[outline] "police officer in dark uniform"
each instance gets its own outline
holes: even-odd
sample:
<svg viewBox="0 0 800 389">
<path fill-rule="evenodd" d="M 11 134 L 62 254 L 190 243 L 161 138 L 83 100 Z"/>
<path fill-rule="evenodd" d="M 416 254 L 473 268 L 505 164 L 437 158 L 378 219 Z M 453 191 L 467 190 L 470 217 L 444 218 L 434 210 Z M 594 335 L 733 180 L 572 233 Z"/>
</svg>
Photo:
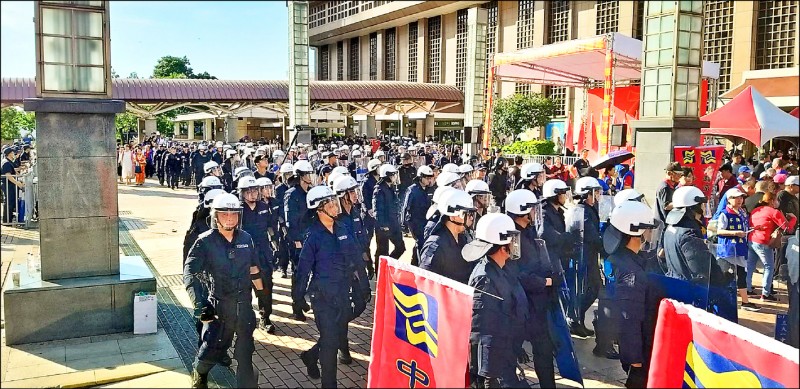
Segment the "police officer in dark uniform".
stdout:
<svg viewBox="0 0 800 389">
<path fill-rule="evenodd" d="M 183 151 L 180 155 L 181 162 L 182 184 L 185 188 L 186 187 L 190 186 L 192 175 L 191 158 L 191 154 L 188 147 L 184 145 Z"/>
<path fill-rule="evenodd" d="M 641 247 L 649 240 L 653 239 L 649 236 L 656 225 L 653 219 L 653 211 L 646 205 L 637 201 L 624 201 L 613 210 L 610 217 L 610 224 L 604 232 L 603 241 L 605 249 L 609 254 L 608 260 L 612 263 L 615 283 L 614 305 L 618 331 L 620 361 L 623 369 L 629 375 L 625 384 L 626 388 L 642 388 L 646 387 L 652 341 L 646 318 L 648 295 L 647 257 L 640 254 Z"/>
<path fill-rule="evenodd" d="M 514 189 L 527 189 L 534 193 L 539 199 L 542 195 L 541 187 L 545 181 L 545 173 L 542 165 L 534 162 L 533 163 L 523 164 L 520 170 L 521 178 Z"/>
<path fill-rule="evenodd" d="M 178 154 L 175 146 L 171 146 L 169 154 L 166 157 L 165 163 L 167 172 L 167 177 L 169 184 L 170 188 L 174 190 L 177 188 L 182 168 L 181 156 Z"/>
<path fill-rule="evenodd" d="M 433 172 L 429 166 L 423 165 L 417 169 L 417 173 L 414 179 L 415 183 L 409 187 L 403 205 L 403 220 L 404 224 L 409 230 L 416 243 L 414 249 L 411 262 L 413 266 L 419 264 L 419 253 L 424 243 L 423 233 L 426 222 L 425 214 L 431 205 L 431 200 L 425 190 L 433 183 Z"/>
<path fill-rule="evenodd" d="M 337 155 L 333 152 L 322 152 L 322 158 L 326 162 L 318 167 L 317 171 L 317 175 L 324 181 L 321 182 L 327 182 L 328 175 L 332 172 L 334 168 L 338 166 L 337 161 Z"/>
<path fill-rule="evenodd" d="M 270 334 L 275 334 L 275 327 L 269 317 L 272 312 L 272 293 L 273 287 L 272 276 L 274 257 L 268 234 L 268 230 L 270 226 L 270 209 L 266 203 L 260 200 L 260 189 L 254 177 L 247 176 L 240 179 L 238 183 L 239 195 L 242 202 L 242 229 L 250 234 L 257 252 L 263 287 L 262 291 L 256 291 L 260 316 L 258 326 Z"/>
<path fill-rule="evenodd" d="M 476 211 L 474 207 L 472 197 L 462 190 L 453 189 L 445 194 L 437 206 L 440 216 L 437 223 L 426 240 L 420 252 L 420 267 L 462 283 L 468 283 L 475 262 L 467 262 L 460 254 L 463 247 L 468 243 L 465 231 L 473 226 Z"/>
<path fill-rule="evenodd" d="M 275 200 L 279 207 L 277 215 L 279 227 L 277 232 L 278 240 L 278 265 L 282 273 L 281 277 L 285 279 L 288 278 L 288 266 L 290 262 L 290 242 L 287 241 L 287 231 L 285 217 L 285 195 L 289 188 L 294 186 L 293 167 L 291 163 L 286 162 L 280 165 L 278 179 L 279 184 L 275 189 Z"/>
<path fill-rule="evenodd" d="M 517 375 L 517 357 L 522 354 L 522 345 L 525 325 L 528 320 L 527 301 L 524 290 L 516 275 L 509 265 L 520 256 L 519 234 L 509 216 L 497 213 L 484 216 L 479 222 L 476 229 L 476 239 L 466 245 L 461 253 L 464 260 L 476 264 L 468 280 L 470 286 L 474 287 L 470 340 L 470 378 L 476 388 L 529 388 L 527 381 Z"/>
<path fill-rule="evenodd" d="M 398 168 L 399 183 L 398 188 L 398 192 L 401 199 L 405 199 L 406 192 L 413 183 L 416 176 L 416 169 L 413 165 L 413 161 L 409 153 L 405 152 L 405 153 L 400 154 L 401 164 Z"/>
<path fill-rule="evenodd" d="M 279 257 L 281 240 L 280 231 L 280 220 L 283 216 L 280 212 L 280 202 L 275 199 L 275 189 L 272 180 L 266 177 L 256 178 L 256 183 L 259 188 L 260 198 L 267 206 L 269 218 L 267 232 L 273 256 L 273 272 L 279 264 Z"/>
<path fill-rule="evenodd" d="M 310 214 L 306 206 L 306 196 L 309 189 L 314 186 L 316 179 L 311 164 L 307 161 L 301 160 L 293 165 L 295 176 L 297 180 L 295 185 L 286 192 L 284 204 L 285 216 L 287 227 L 287 240 L 289 244 L 289 248 L 290 260 L 293 265 L 293 269 L 297 269 L 300 252 L 303 246 L 310 221 Z M 299 321 L 305 321 L 306 318 L 300 306 L 293 304 L 292 309 L 293 311 L 292 318 Z M 292 290 L 298 288 L 296 271 L 292 276 Z"/>
<path fill-rule="evenodd" d="M 373 200 L 374 189 L 377 184 L 379 174 L 378 170 L 382 163 L 379 159 L 373 159 L 368 162 L 367 166 L 368 172 L 364 181 L 361 185 L 362 191 L 364 198 L 365 224 L 367 235 L 367 240 L 371 242 L 375 234 L 375 211 L 373 208 Z M 374 273 L 374 267 L 370 264 L 371 272 L 370 270 L 371 280 Z"/>
<path fill-rule="evenodd" d="M 538 237 L 538 229 L 542 228 L 542 212 L 540 202 L 530 190 L 520 189 L 510 192 L 505 203 L 506 212 L 514 221 L 515 227 L 520 233 L 520 258 L 509 265 L 515 270 L 527 297 L 529 319 L 526 327 L 525 338 L 531 343 L 533 355 L 534 368 L 541 388 L 555 388 L 554 357 L 554 342 L 549 332 L 547 318 L 554 306 L 553 301 L 557 302 L 558 297 L 552 287 L 554 282 L 552 266 L 544 244 Z M 527 357 L 522 355 L 523 361 Z"/>
<path fill-rule="evenodd" d="M 503 205 L 506 198 L 508 187 L 508 170 L 505 158 L 498 158 L 494 165 L 493 170 L 487 177 L 487 181 L 497 206 L 501 207 L 501 212 L 504 212 Z"/>
<path fill-rule="evenodd" d="M 165 158 L 168 153 L 164 144 L 160 144 L 158 148 L 154 153 L 153 159 L 155 163 L 156 172 L 160 185 L 164 186 L 165 178 Z"/>
<path fill-rule="evenodd" d="M 361 257 L 362 247 L 344 224 L 336 220 L 341 210 L 341 205 L 331 188 L 321 185 L 310 189 L 306 198 L 308 211 L 316 213 L 308 229 L 308 237 L 301 248 L 297 276 L 297 284 L 292 293 L 294 304 L 308 310 L 308 304 L 304 298 L 308 293 L 314 310 L 315 321 L 320 334 L 319 341 L 310 349 L 301 353 L 301 359 L 306 366 L 308 375 L 312 378 L 320 378 L 320 369 L 316 366 L 319 360 L 321 368 L 322 388 L 337 388 L 336 371 L 337 352 L 343 342 L 347 342 L 347 325 L 353 316 L 350 292 L 354 277 L 358 277 L 358 268 L 363 268 Z"/>
<path fill-rule="evenodd" d="M 548 253 L 550 257 L 557 285 L 561 286 L 563 293 L 566 286 L 562 284 L 564 281 L 564 269 L 568 266 L 569 256 L 574 245 L 574 237 L 566 232 L 566 228 L 564 212 L 564 207 L 567 202 L 571 200 L 571 192 L 569 187 L 563 181 L 556 179 L 546 180 L 543 186 L 542 195 L 544 200 L 543 209 L 543 226 L 540 235 L 546 244 Z"/>
<path fill-rule="evenodd" d="M 211 155 L 207 151 L 207 147 L 204 143 L 198 146 L 197 151 L 193 156 L 191 162 L 192 167 L 194 171 L 194 179 L 195 183 L 199 185 L 200 182 L 205 175 L 204 165 L 211 160 Z"/>
<path fill-rule="evenodd" d="M 395 186 L 398 180 L 397 175 L 397 169 L 393 166 L 389 164 L 382 164 L 379 169 L 380 180 L 375 187 L 372 200 L 374 209 L 376 216 L 376 239 L 375 270 L 377 270 L 379 263 L 379 257 L 383 255 L 388 255 L 393 258 L 397 259 L 404 253 L 405 247 L 400 226 L 399 210 L 400 206 L 398 197 Z M 390 241 L 394 247 L 390 254 L 388 245 Z"/>
<path fill-rule="evenodd" d="M 204 324 L 202 337 L 203 343 L 198 350 L 193 367 L 192 378 L 192 388 L 206 388 L 208 373 L 214 365 L 222 361 L 236 335 L 234 356 L 238 364 L 236 374 L 238 387 L 255 387 L 258 383 L 252 361 L 254 348 L 253 332 L 255 328 L 255 318 L 251 303 L 251 291 L 254 286 L 256 290 L 262 290 L 262 283 L 256 250 L 250 235 L 239 228 L 241 217 L 241 204 L 238 198 L 229 194 L 223 194 L 216 197 L 212 205 L 211 219 L 212 229 L 200 235 L 190 250 L 184 269 L 184 280 L 195 310 L 195 314 Z M 200 299 L 206 290 L 208 294 L 207 300 Z"/>
</svg>

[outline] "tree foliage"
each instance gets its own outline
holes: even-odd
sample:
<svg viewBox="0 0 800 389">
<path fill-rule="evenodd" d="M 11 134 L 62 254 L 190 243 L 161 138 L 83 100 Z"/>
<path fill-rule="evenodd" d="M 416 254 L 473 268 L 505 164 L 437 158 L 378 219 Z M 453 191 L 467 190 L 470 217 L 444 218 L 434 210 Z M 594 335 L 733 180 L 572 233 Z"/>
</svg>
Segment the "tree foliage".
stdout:
<svg viewBox="0 0 800 389">
<path fill-rule="evenodd" d="M 551 121 L 556 111 L 556 105 L 554 101 L 539 94 L 515 94 L 507 98 L 500 99 L 494 104 L 492 118 L 493 133 L 502 135 L 506 138 L 514 139 L 521 133 L 527 130 L 539 127 L 543 127 Z"/>
<path fill-rule="evenodd" d="M 177 78 L 198 79 L 218 79 L 205 71 L 196 75 L 190 64 L 189 59 L 185 56 L 181 57 L 169 56 L 165 56 L 159 59 L 153 70 L 153 78 L 169 78 L 173 79 Z"/>
<path fill-rule="evenodd" d="M 509 145 L 503 146 L 502 150 L 504 154 L 521 155 L 553 155 L 555 146 L 554 142 L 549 140 L 531 140 L 529 141 L 517 141 Z"/>
<path fill-rule="evenodd" d="M 34 131 L 36 126 L 34 113 L 20 110 L 14 107 L 7 107 L 0 110 L 0 131 L 2 134 L 2 139 L 7 140 L 18 139 L 23 131 Z"/>
<path fill-rule="evenodd" d="M 125 139 L 125 134 L 138 131 L 138 117 L 134 114 L 127 112 L 116 114 L 115 120 L 116 136 L 118 140 Z"/>
</svg>

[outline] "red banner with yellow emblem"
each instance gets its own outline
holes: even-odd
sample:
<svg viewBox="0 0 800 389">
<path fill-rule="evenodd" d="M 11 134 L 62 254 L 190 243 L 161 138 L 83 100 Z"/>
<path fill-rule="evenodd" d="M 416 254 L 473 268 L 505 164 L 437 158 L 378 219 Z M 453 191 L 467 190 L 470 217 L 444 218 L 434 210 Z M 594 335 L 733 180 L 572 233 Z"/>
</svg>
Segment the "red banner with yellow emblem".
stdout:
<svg viewBox="0 0 800 389">
<path fill-rule="evenodd" d="M 693 169 L 694 181 L 693 186 L 700 188 L 708 199 L 712 199 L 714 180 L 721 165 L 723 160 L 724 146 L 674 146 L 674 155 L 675 161 L 681 164 L 681 166 L 688 166 Z"/>
<path fill-rule="evenodd" d="M 467 386 L 467 376 L 473 288 L 414 266 L 386 257 L 381 257 L 378 274 L 371 353 L 367 388 L 433 388 L 438 387 L 463 388 Z"/>
</svg>

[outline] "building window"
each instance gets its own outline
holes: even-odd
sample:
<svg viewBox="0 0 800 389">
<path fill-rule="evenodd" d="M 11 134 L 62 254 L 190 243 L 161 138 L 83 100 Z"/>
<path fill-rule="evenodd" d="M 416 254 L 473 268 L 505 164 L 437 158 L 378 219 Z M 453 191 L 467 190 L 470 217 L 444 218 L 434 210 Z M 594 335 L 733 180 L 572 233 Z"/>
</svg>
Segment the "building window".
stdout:
<svg viewBox="0 0 800 389">
<path fill-rule="evenodd" d="M 384 31 L 384 47 L 385 51 L 384 58 L 384 80 L 396 80 L 396 28 L 391 28 Z"/>
<path fill-rule="evenodd" d="M 550 11 L 548 14 L 548 24 L 549 28 L 548 43 L 554 43 L 569 40 L 570 16 L 570 1 L 564 0 L 555 0 L 549 3 Z"/>
<path fill-rule="evenodd" d="M 717 86 L 722 94 L 730 88 L 731 75 L 732 53 L 733 23 L 733 11 L 734 5 L 732 0 L 723 1 L 717 0 L 708 0 L 704 2 L 704 17 L 705 21 L 704 38 L 704 59 L 709 61 L 718 63 L 720 66 L 720 75 Z M 709 88 L 709 106 L 713 103 L 711 100 L 711 88 Z"/>
<path fill-rule="evenodd" d="M 409 24 L 408 49 L 408 82 L 417 82 L 418 80 L 417 66 L 418 58 L 418 22 L 413 22 Z"/>
<path fill-rule="evenodd" d="M 337 44 L 337 80 L 340 81 L 344 80 L 344 58 L 343 41 L 339 41 Z"/>
<path fill-rule="evenodd" d="M 369 80 L 377 80 L 377 34 L 378 33 L 374 32 L 369 35 Z"/>
<path fill-rule="evenodd" d="M 326 20 L 326 3 L 323 2 L 317 5 L 310 7 L 309 12 L 309 28 L 314 28 L 325 24 Z"/>
<path fill-rule="evenodd" d="M 359 37 L 355 37 L 350 39 L 349 50 L 349 69 L 348 80 L 360 80 L 359 53 Z"/>
<path fill-rule="evenodd" d="M 533 38 L 534 34 L 534 6 L 535 2 L 532 0 L 520 0 L 518 4 L 518 13 L 516 29 L 517 34 L 516 47 L 518 50 L 528 48 L 533 46 L 534 42 Z M 530 84 L 524 83 L 515 83 L 515 93 L 520 93 L 525 94 L 530 93 Z"/>
<path fill-rule="evenodd" d="M 634 17 L 635 23 L 633 31 L 633 36 L 635 39 L 642 40 L 643 38 L 643 24 L 645 16 L 645 8 L 644 8 L 646 1 L 636 1 L 636 5 Z"/>
<path fill-rule="evenodd" d="M 545 96 L 550 99 L 554 100 L 556 105 L 555 116 L 564 116 L 566 111 L 567 87 L 557 86 L 545 86 Z"/>
<path fill-rule="evenodd" d="M 319 80 L 329 80 L 330 75 L 329 72 L 329 49 L 328 45 L 323 45 L 325 46 L 320 47 L 319 53 L 320 59 L 320 63 Z"/>
<path fill-rule="evenodd" d="M 619 10 L 619 0 L 598 0 L 596 4 L 596 35 L 607 34 L 607 33 L 618 32 Z"/>
<path fill-rule="evenodd" d="M 755 69 L 771 69 L 792 67 L 794 63 L 798 6 L 798 2 L 789 0 L 757 1 L 758 7 Z"/>
<path fill-rule="evenodd" d="M 482 5 L 482 7 L 488 10 L 486 45 L 486 53 L 485 74 L 488 81 L 489 75 L 489 68 L 492 58 L 496 51 L 497 23 L 498 17 L 498 4 L 497 0 L 494 0 Z M 488 96 L 488 91 L 485 89 L 484 97 Z"/>
<path fill-rule="evenodd" d="M 460 89 L 463 93 L 466 79 L 467 57 L 467 9 L 462 9 L 457 12 L 456 27 L 456 87 Z"/>
<path fill-rule="evenodd" d="M 433 83 L 441 83 L 441 47 L 442 39 L 441 16 L 436 16 L 427 19 L 428 32 L 427 37 L 428 49 L 427 53 L 428 63 L 428 76 L 426 82 Z"/>
</svg>

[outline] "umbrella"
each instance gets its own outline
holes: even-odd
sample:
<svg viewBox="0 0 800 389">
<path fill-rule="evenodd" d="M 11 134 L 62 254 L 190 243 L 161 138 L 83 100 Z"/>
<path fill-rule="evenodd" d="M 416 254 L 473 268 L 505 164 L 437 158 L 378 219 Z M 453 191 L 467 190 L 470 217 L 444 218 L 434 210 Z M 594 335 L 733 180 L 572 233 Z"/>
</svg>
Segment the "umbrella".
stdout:
<svg viewBox="0 0 800 389">
<path fill-rule="evenodd" d="M 627 150 L 615 150 L 600 158 L 592 163 L 592 168 L 599 170 L 600 169 L 605 169 L 612 168 L 616 165 L 624 162 L 629 160 L 634 157 L 634 154 Z"/>
</svg>

